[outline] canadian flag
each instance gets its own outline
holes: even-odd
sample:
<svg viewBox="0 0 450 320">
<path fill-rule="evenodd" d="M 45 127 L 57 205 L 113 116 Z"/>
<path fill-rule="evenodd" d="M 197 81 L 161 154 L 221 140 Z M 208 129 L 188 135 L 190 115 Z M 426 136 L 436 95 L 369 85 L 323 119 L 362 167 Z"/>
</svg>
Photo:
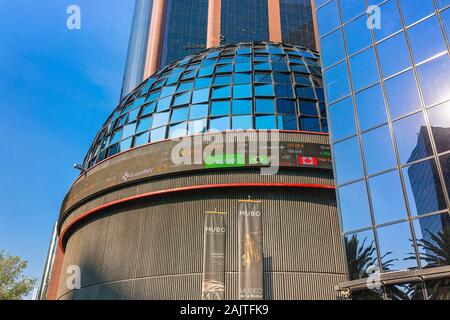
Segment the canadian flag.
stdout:
<svg viewBox="0 0 450 320">
<path fill-rule="evenodd" d="M 305 165 L 316 166 L 318 165 L 317 158 L 313 157 L 309 157 L 299 156 L 298 160 L 298 164 L 301 165 Z"/>
</svg>

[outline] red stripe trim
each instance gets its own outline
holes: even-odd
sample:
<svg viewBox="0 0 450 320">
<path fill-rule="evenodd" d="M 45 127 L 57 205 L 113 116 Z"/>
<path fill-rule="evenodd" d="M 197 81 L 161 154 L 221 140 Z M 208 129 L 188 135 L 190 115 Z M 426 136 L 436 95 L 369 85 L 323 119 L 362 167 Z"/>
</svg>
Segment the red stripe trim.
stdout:
<svg viewBox="0 0 450 320">
<path fill-rule="evenodd" d="M 220 184 L 204 185 L 184 187 L 156 191 L 133 196 L 111 202 L 90 210 L 80 215 L 70 222 L 60 233 L 58 241 L 59 247 L 63 253 L 65 252 L 62 243 L 66 233 L 76 224 L 82 220 L 92 215 L 110 207 L 139 199 L 147 198 L 159 195 L 168 194 L 184 191 L 218 188 L 235 187 L 283 187 L 306 188 L 335 189 L 335 187 L 331 185 L 309 184 L 300 184 L 278 183 L 232 183 L 228 184 Z"/>
<path fill-rule="evenodd" d="M 102 160 L 102 161 L 98 162 L 88 169 L 80 174 L 75 180 L 72 184 L 71 189 L 75 183 L 88 172 L 104 162 L 108 160 L 112 159 L 121 155 L 132 151 L 136 149 L 143 148 L 147 146 L 155 144 L 169 141 L 178 139 L 164 139 L 158 141 L 152 142 L 125 150 Z M 294 130 L 277 130 L 273 132 L 288 133 L 293 133 L 308 134 L 328 136 L 330 135 L 328 133 L 303 131 Z M 180 138 L 193 137 L 203 135 L 217 134 L 218 133 L 208 132 L 206 133 L 189 135 Z M 219 132 L 221 133 L 237 133 L 242 132 L 239 130 L 228 130 L 224 131 Z M 262 130 L 251 130 L 255 132 L 259 132 Z M 270 130 L 267 132 L 271 132 L 274 130 Z"/>
</svg>

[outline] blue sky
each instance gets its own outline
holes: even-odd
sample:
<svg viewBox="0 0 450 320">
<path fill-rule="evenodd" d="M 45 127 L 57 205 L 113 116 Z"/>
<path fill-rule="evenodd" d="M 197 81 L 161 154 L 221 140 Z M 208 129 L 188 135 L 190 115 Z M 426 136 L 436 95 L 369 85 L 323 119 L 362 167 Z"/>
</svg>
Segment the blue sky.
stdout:
<svg viewBox="0 0 450 320">
<path fill-rule="evenodd" d="M 0 248 L 29 261 L 28 274 L 40 279 L 53 225 L 58 216 L 61 201 L 78 173 L 72 166 L 75 162 L 81 162 L 97 131 L 114 107 L 118 103 L 134 4 L 134 0 L 0 0 L 0 128 Z M 81 30 L 67 30 L 67 7 L 74 4 L 81 8 Z"/>
</svg>

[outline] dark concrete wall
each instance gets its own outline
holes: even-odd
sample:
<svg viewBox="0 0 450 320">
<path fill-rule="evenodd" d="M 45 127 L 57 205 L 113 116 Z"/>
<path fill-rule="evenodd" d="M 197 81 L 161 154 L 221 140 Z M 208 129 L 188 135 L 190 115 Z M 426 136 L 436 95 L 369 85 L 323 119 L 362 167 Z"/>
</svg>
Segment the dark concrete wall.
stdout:
<svg viewBox="0 0 450 320">
<path fill-rule="evenodd" d="M 58 294 L 59 299 L 200 299 L 201 293 L 204 212 L 216 209 L 227 212 L 226 279 L 226 299 L 237 299 L 238 263 L 237 222 L 238 200 L 248 198 L 262 200 L 264 256 L 265 260 L 264 271 L 265 299 L 335 299 L 334 285 L 346 281 L 334 190 L 299 188 L 262 188 L 226 188 L 207 190 L 187 191 L 170 196 L 160 196 L 111 207 L 78 225 L 68 236 L 63 271 L 70 265 L 78 265 L 81 269 L 81 290 L 69 292 L 66 288 L 64 271 L 61 279 Z"/>
</svg>

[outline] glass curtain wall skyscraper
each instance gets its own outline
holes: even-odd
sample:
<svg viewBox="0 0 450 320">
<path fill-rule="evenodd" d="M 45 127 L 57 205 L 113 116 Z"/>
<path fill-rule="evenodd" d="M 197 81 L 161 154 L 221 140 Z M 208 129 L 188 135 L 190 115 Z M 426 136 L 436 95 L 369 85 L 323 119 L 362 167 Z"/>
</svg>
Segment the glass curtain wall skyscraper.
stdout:
<svg viewBox="0 0 450 320">
<path fill-rule="evenodd" d="M 450 299 L 450 280 L 427 280 L 431 274 L 435 277 L 449 266 L 450 230 L 449 202 L 450 186 L 450 63 L 449 48 L 450 26 L 450 1 L 446 0 L 377 0 L 315 0 L 315 7 L 318 26 L 328 114 L 343 234 L 350 280 L 356 281 L 369 276 L 375 270 L 381 269 L 381 281 L 384 274 L 393 271 L 417 270 L 415 274 L 423 276 L 410 279 L 409 284 L 385 285 L 379 293 L 366 292 L 364 297 L 403 299 Z"/>
<path fill-rule="evenodd" d="M 137 0 L 133 21 L 122 92 L 122 97 L 129 93 L 140 83 L 152 75 L 161 68 L 189 54 L 195 53 L 208 47 L 241 42 L 264 41 L 281 42 L 315 49 L 315 40 L 312 19 L 311 0 Z"/>
</svg>

